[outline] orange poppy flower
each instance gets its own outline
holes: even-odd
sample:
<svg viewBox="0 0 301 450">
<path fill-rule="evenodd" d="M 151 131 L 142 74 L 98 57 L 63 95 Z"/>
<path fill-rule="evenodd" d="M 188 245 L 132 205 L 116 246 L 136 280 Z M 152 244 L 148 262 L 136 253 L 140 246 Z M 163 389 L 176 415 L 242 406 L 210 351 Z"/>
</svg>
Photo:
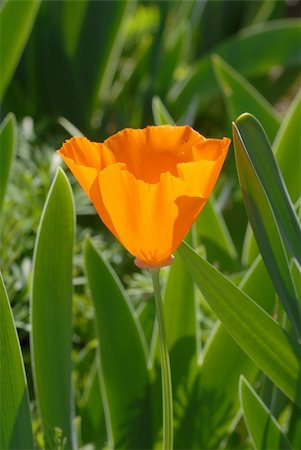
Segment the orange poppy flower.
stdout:
<svg viewBox="0 0 301 450">
<path fill-rule="evenodd" d="M 207 139 L 188 126 L 149 126 L 144 129 L 124 129 L 101 143 L 90 142 L 87 138 L 77 137 L 67 140 L 58 152 L 75 176 L 94 205 L 100 217 L 105 224 L 130 253 L 136 257 L 135 262 L 141 267 L 160 267 L 169 263 L 173 253 L 185 237 L 207 200 L 217 180 L 227 153 L 230 142 L 229 138 L 217 139 Z"/>
</svg>

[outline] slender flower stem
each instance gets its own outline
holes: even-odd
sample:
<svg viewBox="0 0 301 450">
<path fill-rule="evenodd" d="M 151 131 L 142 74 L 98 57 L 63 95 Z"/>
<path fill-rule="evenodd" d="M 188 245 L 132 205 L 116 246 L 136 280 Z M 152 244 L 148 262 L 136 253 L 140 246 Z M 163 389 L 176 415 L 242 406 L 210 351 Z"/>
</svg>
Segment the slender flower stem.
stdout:
<svg viewBox="0 0 301 450">
<path fill-rule="evenodd" d="M 162 393 L 163 401 L 163 450 L 173 450 L 173 415 L 172 392 L 172 387 L 170 365 L 164 320 L 164 315 L 161 294 L 159 275 L 160 269 L 150 269 L 153 283 L 155 297 L 156 313 L 157 320 L 159 331 L 161 358 Z"/>
</svg>

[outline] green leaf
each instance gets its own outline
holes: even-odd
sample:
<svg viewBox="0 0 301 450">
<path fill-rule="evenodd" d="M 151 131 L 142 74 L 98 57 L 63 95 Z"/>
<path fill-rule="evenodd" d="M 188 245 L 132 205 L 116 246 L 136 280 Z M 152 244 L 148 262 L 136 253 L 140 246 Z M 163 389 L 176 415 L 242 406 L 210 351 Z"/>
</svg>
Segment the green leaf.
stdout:
<svg viewBox="0 0 301 450">
<path fill-rule="evenodd" d="M 167 92 L 174 77 L 175 72 L 185 59 L 192 44 L 192 34 L 190 26 L 192 11 L 189 9 L 194 6 L 192 1 L 189 6 L 185 5 L 182 7 L 174 2 L 170 2 L 169 5 L 171 5 L 170 9 L 167 13 L 165 23 L 161 25 L 162 33 L 162 37 L 161 41 L 156 41 L 155 45 L 157 46 L 156 51 L 156 73 L 154 77 L 154 84 L 153 91 L 163 96 Z M 171 15 L 173 18 L 173 22 L 168 20 Z M 175 22 L 177 26 L 173 26 Z"/>
<path fill-rule="evenodd" d="M 6 0 L 2 6 L 0 13 L 0 28 L 1 32 L 0 47 L 0 65 L 1 69 L 0 86 L 0 99 L 2 99 L 8 85 L 14 73 L 30 33 L 40 4 L 40 0 L 30 0 L 19 2 L 12 0 Z"/>
<path fill-rule="evenodd" d="M 229 268 L 237 258 L 237 253 L 229 232 L 226 224 L 222 215 L 218 210 L 216 206 L 215 200 L 213 195 L 211 195 L 196 222 L 196 227 L 198 238 L 198 242 L 205 244 L 208 257 L 209 260 L 213 262 L 217 262 L 221 265 Z"/>
<path fill-rule="evenodd" d="M 241 375 L 239 386 L 240 401 L 245 421 L 254 446 L 256 450 L 267 449 L 279 450 L 286 449 L 292 449 L 291 445 L 282 431 L 276 420 L 263 402 L 253 389 L 246 379 Z"/>
<path fill-rule="evenodd" d="M 243 114 L 235 121 L 235 127 L 239 134 L 240 139 L 249 161 L 252 166 L 252 170 L 261 185 L 267 196 L 273 211 L 283 239 L 291 255 L 295 256 L 301 265 L 301 229 L 293 206 L 285 188 L 284 182 L 274 157 L 272 150 L 265 133 L 260 123 L 251 114 Z M 236 155 L 238 153 L 235 146 Z M 240 165 L 240 159 L 237 164 Z M 237 143 L 235 139 L 234 144 Z"/>
<path fill-rule="evenodd" d="M 293 203 L 297 202 L 301 195 L 301 185 L 300 181 L 301 165 L 300 138 L 301 98 L 301 90 L 292 103 L 282 123 L 273 145 L 274 154 L 277 160 L 290 197 Z"/>
<path fill-rule="evenodd" d="M 54 427 L 59 427 L 67 439 L 69 448 L 73 443 L 72 432 L 73 409 L 71 391 L 71 349 L 72 327 L 72 260 L 75 222 L 72 192 L 68 181 L 63 171 L 59 168 L 48 194 L 41 218 L 34 250 L 33 277 L 31 301 L 31 314 L 32 322 L 31 345 L 35 386 L 41 417 L 46 438 L 49 446 L 53 445 L 52 439 Z"/>
<path fill-rule="evenodd" d="M 175 123 L 165 107 L 161 100 L 158 96 L 154 96 L 152 102 L 152 107 L 155 125 L 163 125 L 167 124 L 174 125 Z"/>
<path fill-rule="evenodd" d="M 107 99 L 117 67 L 121 51 L 125 42 L 125 17 L 132 11 L 135 6 L 136 2 L 127 0 L 116 2 L 88 2 L 85 19 L 81 28 L 81 33 L 76 54 L 76 65 L 78 70 L 83 98 L 87 100 L 87 110 L 90 119 L 95 107 Z"/>
<path fill-rule="evenodd" d="M 287 68 L 290 66 L 300 66 L 300 61 L 301 57 L 300 52 L 299 39 L 301 26 L 299 20 L 288 19 L 269 22 L 263 28 L 261 24 L 252 26 L 241 31 L 234 37 L 224 41 L 213 48 L 211 52 L 202 58 L 191 68 L 183 79 L 173 85 L 168 95 L 168 104 L 172 105 L 172 110 L 178 113 L 173 116 L 178 117 L 179 111 L 188 116 L 192 109 L 196 110 L 207 104 L 212 95 L 217 93 L 218 88 L 213 71 L 210 58 L 212 53 L 217 54 L 227 62 L 239 73 L 248 78 L 264 75 L 274 66 L 279 66 Z M 275 42 L 282 43 L 275 46 Z"/>
<path fill-rule="evenodd" d="M 301 312 L 290 273 L 289 266 L 282 239 L 292 254 L 301 259 L 301 231 L 295 214 L 289 199 L 268 142 L 264 132 L 254 117 L 248 114 L 243 114 L 233 125 L 234 145 L 239 178 L 249 219 L 262 255 L 280 298 L 291 322 L 295 328 L 297 334 L 301 334 Z"/>
<path fill-rule="evenodd" d="M 297 294 L 298 299 L 301 306 L 301 268 L 296 261 L 296 260 L 293 259 L 291 263 L 291 270 L 292 278 L 293 278 Z"/>
<path fill-rule="evenodd" d="M 193 279 L 201 291 L 210 306 L 222 322 L 228 332 L 255 363 L 290 399 L 301 405 L 300 378 L 301 345 L 290 335 L 249 297 L 212 266 L 193 251 L 187 244 L 183 243 L 178 250 L 188 268 Z"/>
<path fill-rule="evenodd" d="M 230 120 L 233 120 L 241 114 L 247 111 L 257 117 L 263 125 L 270 139 L 274 139 L 278 131 L 281 122 L 278 116 L 272 107 L 262 95 L 242 76 L 221 58 L 217 55 L 213 55 L 212 59 L 214 71 L 216 77 L 223 94 L 226 104 Z"/>
<path fill-rule="evenodd" d="M 14 114 L 8 114 L 4 120 L 1 124 L 0 129 L 0 193 L 0 213 L 2 208 L 4 197 L 7 186 L 9 174 L 11 166 L 13 159 L 14 151 L 16 143 L 16 122 Z"/>
<path fill-rule="evenodd" d="M 258 247 L 255 239 L 254 236 L 250 223 L 248 223 L 246 229 L 243 243 L 242 256 L 242 264 L 247 267 L 249 267 L 254 260 L 255 260 L 259 253 Z"/>
<path fill-rule="evenodd" d="M 90 444 L 92 441 L 96 448 L 103 448 L 106 442 L 106 431 L 105 420 L 102 401 L 101 400 L 101 394 L 97 370 L 96 362 L 93 362 L 91 369 L 88 375 L 85 379 L 85 390 L 82 398 L 79 403 L 79 414 L 81 418 L 81 430 L 82 440 L 84 444 Z"/>
<path fill-rule="evenodd" d="M 70 59 L 73 59 L 76 53 L 76 52 L 81 34 L 82 27 L 84 23 L 86 13 L 89 2 L 86 0 L 82 0 L 73 2 L 68 1 L 64 1 L 62 5 L 62 32 L 63 36 L 62 43 L 65 46 L 66 52 Z M 72 20 L 69 18 L 72 17 Z"/>
<path fill-rule="evenodd" d="M 166 333 L 168 344 L 171 370 L 174 412 L 174 427 L 179 426 L 185 415 L 185 408 L 183 405 L 183 390 L 189 395 L 197 369 L 197 356 L 199 352 L 198 346 L 196 314 L 196 308 L 195 289 L 190 276 L 179 255 L 176 255 L 175 262 L 170 266 L 164 292 L 163 299 Z M 155 378 L 156 382 L 153 386 L 153 407 L 152 412 L 154 420 L 155 435 L 160 439 L 160 435 L 159 431 L 162 426 L 161 380 L 160 371 L 160 352 L 158 336 L 158 329 L 156 324 L 153 340 L 153 344 L 154 354 L 152 364 L 155 374 Z M 176 448 L 180 448 L 177 439 L 177 435 L 175 431 L 174 444 Z"/>
<path fill-rule="evenodd" d="M 292 408 L 292 411 L 289 423 L 288 436 L 289 439 L 293 446 L 293 448 L 298 448 L 299 445 L 301 441 L 301 410 L 298 406 L 294 404 Z"/>
<path fill-rule="evenodd" d="M 178 440 L 178 447 L 198 448 L 219 448 L 220 444 L 228 435 L 238 411 L 239 405 L 237 387 L 240 375 L 244 374 L 254 380 L 259 370 L 246 354 L 232 338 L 221 323 L 218 322 L 205 346 L 194 388 L 186 394 L 190 395 L 183 420 L 184 424 L 175 435 Z M 258 258 L 245 275 L 240 284 L 241 289 L 253 297 L 258 304 L 270 312 L 273 311 L 275 300 L 274 289 L 261 258 Z M 203 427 L 198 427 L 201 421 Z M 194 417 L 199 418 L 195 422 Z"/>
<path fill-rule="evenodd" d="M 33 449 L 34 447 L 31 423 L 28 391 L 21 350 L 9 302 L 1 274 L 0 272 L 0 305 L 1 309 L 0 320 L 0 352 L 1 356 L 0 375 L 1 382 L 0 387 L 1 408 L 0 409 L 0 448 L 9 450 L 12 449 Z"/>
<path fill-rule="evenodd" d="M 194 286 L 187 270 L 181 259 L 177 254 L 176 260 L 170 268 L 167 282 L 164 291 L 163 299 L 164 305 L 165 323 L 171 362 L 174 383 L 183 376 L 183 369 L 187 374 L 187 369 L 191 359 L 196 357 L 197 350 L 196 321 L 196 308 Z"/>
<path fill-rule="evenodd" d="M 151 426 L 149 414 L 150 410 L 149 399 L 149 376 L 146 361 L 146 356 L 142 332 L 139 322 L 120 282 L 110 266 L 102 258 L 90 241 L 87 241 L 85 252 L 85 262 L 87 275 L 95 310 L 97 335 L 100 343 L 99 356 L 100 361 L 99 370 L 100 383 L 104 405 L 109 445 L 118 448 L 125 448 L 138 449 L 151 447 Z"/>
</svg>

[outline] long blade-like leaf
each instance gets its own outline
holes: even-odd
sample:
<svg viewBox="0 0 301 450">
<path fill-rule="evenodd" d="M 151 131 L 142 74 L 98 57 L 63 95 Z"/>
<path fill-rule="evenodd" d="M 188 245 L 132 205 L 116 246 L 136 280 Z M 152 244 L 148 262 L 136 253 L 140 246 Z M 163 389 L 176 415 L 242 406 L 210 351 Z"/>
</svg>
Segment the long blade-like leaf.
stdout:
<svg viewBox="0 0 301 450">
<path fill-rule="evenodd" d="M 85 262 L 88 280 L 95 309 L 96 321 L 96 329 L 100 347 L 99 355 L 100 361 L 99 372 L 106 419 L 109 444 L 117 448 L 125 448 L 138 449 L 151 447 L 150 434 L 151 425 L 149 415 L 149 379 L 142 333 L 138 320 L 120 282 L 110 266 L 101 257 L 91 243 L 87 241 L 85 252 Z"/>
<path fill-rule="evenodd" d="M 301 345 L 293 338 L 276 322 L 244 293 L 217 270 L 193 251 L 187 244 L 183 243 L 179 249 L 180 254 L 188 268 L 193 279 L 200 289 L 208 303 L 218 316 L 229 333 L 262 371 L 292 400 L 301 406 L 300 376 L 301 356 Z"/>
<path fill-rule="evenodd" d="M 263 125 L 270 139 L 274 139 L 280 126 L 280 120 L 273 108 L 263 96 L 243 77 L 221 58 L 217 54 L 212 57 L 214 70 L 216 77 L 223 94 L 226 104 L 230 120 L 232 121 L 241 114 L 247 111 L 256 116 Z"/>
<path fill-rule="evenodd" d="M 194 379 L 197 371 L 197 356 L 198 352 L 197 343 L 197 329 L 195 288 L 189 274 L 180 257 L 176 255 L 176 260 L 170 268 L 163 298 L 165 322 L 170 359 L 172 381 L 174 412 L 174 420 L 175 434 L 174 439 L 176 448 L 178 448 L 178 439 L 176 429 L 182 421 L 185 414 L 183 391 L 186 391 L 187 400 L 191 394 Z M 155 352 L 153 366 L 157 382 L 153 387 L 153 403 L 154 427 L 156 432 L 156 436 L 161 436 L 158 432 L 162 426 L 162 409 L 161 398 L 160 353 L 157 329 L 156 326 L 154 336 Z"/>
<path fill-rule="evenodd" d="M 9 114 L 4 120 L 1 124 L 0 129 L 0 213 L 1 210 L 7 185 L 10 170 L 13 158 L 14 150 L 16 142 L 16 123 L 15 118 L 13 114 Z"/>
<path fill-rule="evenodd" d="M 196 227 L 198 242 L 205 244 L 209 261 L 215 262 L 217 261 L 220 266 L 229 268 L 237 259 L 237 252 L 222 214 L 218 209 L 213 195 L 211 195 L 206 204 L 202 212 L 197 219 L 196 223 Z"/>
<path fill-rule="evenodd" d="M 238 34 L 232 38 L 221 43 L 214 47 L 212 52 L 219 55 L 235 69 L 245 77 L 249 78 L 264 75 L 269 71 L 271 67 L 278 65 L 295 66 L 300 66 L 300 47 L 299 43 L 300 29 L 300 20 L 280 20 L 271 22 L 262 27 L 262 24 L 252 26 L 243 30 Z M 180 113 L 188 117 L 190 106 L 194 103 L 196 109 L 207 104 L 209 98 L 217 92 L 218 88 L 217 84 L 215 80 L 210 58 L 211 54 L 207 54 L 196 63 L 187 73 L 185 77 L 173 85 L 168 95 L 168 102 L 177 114 L 173 114 L 177 120 Z M 281 46 L 275 46 L 275 42 L 281 42 Z M 206 89 L 200 89 L 200 86 L 206 86 Z"/>
<path fill-rule="evenodd" d="M 245 374 L 249 379 L 254 380 L 259 370 L 258 368 L 243 350 L 233 339 L 226 330 L 222 323 L 218 323 L 206 343 L 198 373 L 196 385 L 194 390 L 189 391 L 189 401 L 184 414 L 183 426 L 176 435 L 179 443 L 179 448 L 219 448 L 221 441 L 225 440 L 228 436 L 239 409 L 239 403 L 237 386 L 241 374 Z M 272 313 L 275 302 L 275 292 L 262 260 L 258 258 L 243 278 L 240 287 L 262 307 Z M 202 427 L 198 426 L 201 421 Z M 194 421 L 194 417 L 199 418 Z"/>
<path fill-rule="evenodd" d="M 282 184 L 278 170 L 265 137 L 257 121 L 251 115 L 245 114 L 237 120 L 237 125 L 233 123 L 234 143 L 238 172 L 247 211 L 257 242 L 266 265 L 281 300 L 290 320 L 299 336 L 301 332 L 301 312 L 293 282 L 291 276 L 288 261 L 282 240 L 282 236 L 292 253 L 298 255 L 301 242 L 297 242 L 300 229 L 296 217 Z"/>
<path fill-rule="evenodd" d="M 240 392 L 240 400 L 246 424 L 253 443 L 256 450 L 267 449 L 281 450 L 284 449 L 290 450 L 292 447 L 288 440 L 282 431 L 279 425 L 268 409 L 245 378 L 242 376 L 240 380 L 239 390 Z"/>
<path fill-rule="evenodd" d="M 1 400 L 0 417 L 0 448 L 9 450 L 14 449 L 24 450 L 25 449 L 31 450 L 34 448 L 32 431 L 30 413 L 29 399 L 26 379 L 22 356 L 12 313 L 1 274 L 0 275 L 0 306 L 1 310 L 0 319 L 0 353 L 1 357 L 0 374 L 0 396 Z"/>
<path fill-rule="evenodd" d="M 238 131 L 241 145 L 252 166 L 253 178 L 255 184 L 255 176 L 258 181 L 256 184 L 260 183 L 267 196 L 274 214 L 284 242 L 292 256 L 295 256 L 301 266 L 301 229 L 291 201 L 289 197 L 282 177 L 273 154 L 271 147 L 264 131 L 260 123 L 251 114 L 243 114 L 235 121 L 235 131 Z M 242 163 L 238 157 L 239 153 L 239 149 L 235 146 L 238 168 L 240 172 Z M 233 144 L 238 144 L 236 139 Z"/>
<path fill-rule="evenodd" d="M 154 119 L 156 125 L 162 125 L 169 124 L 171 125 L 176 124 L 175 123 L 164 105 L 161 100 L 160 97 L 156 96 L 152 98 L 152 108 Z"/>
<path fill-rule="evenodd" d="M 73 405 L 71 399 L 71 356 L 72 316 L 71 304 L 72 296 L 72 263 L 74 232 L 75 224 L 73 198 L 69 183 L 63 171 L 59 169 L 50 189 L 41 218 L 35 246 L 31 307 L 32 328 L 31 345 L 35 386 L 47 445 L 54 446 L 53 437 L 53 431 L 55 427 L 59 427 L 66 438 L 68 446 L 75 445 L 72 436 Z"/>
<path fill-rule="evenodd" d="M 95 107 L 106 99 L 114 78 L 115 72 L 117 68 L 119 56 L 125 41 L 125 15 L 135 7 L 135 1 L 126 0 L 118 2 L 88 2 L 85 17 L 82 26 L 75 59 L 77 64 L 80 78 L 82 91 L 86 100 L 90 119 Z"/>
<path fill-rule="evenodd" d="M 300 181 L 301 165 L 300 136 L 301 101 L 301 90 L 291 105 L 282 123 L 273 145 L 273 149 L 289 194 L 293 203 L 297 201 L 301 195 L 301 185 Z"/>
<path fill-rule="evenodd" d="M 19 2 L 12 0 L 7 0 L 3 5 L 0 11 L 0 31 L 1 35 L 0 42 L 0 65 L 1 69 L 0 86 L 0 99 L 2 98 L 13 74 L 15 70 L 31 30 L 40 4 L 40 0 L 30 0 Z"/>
</svg>

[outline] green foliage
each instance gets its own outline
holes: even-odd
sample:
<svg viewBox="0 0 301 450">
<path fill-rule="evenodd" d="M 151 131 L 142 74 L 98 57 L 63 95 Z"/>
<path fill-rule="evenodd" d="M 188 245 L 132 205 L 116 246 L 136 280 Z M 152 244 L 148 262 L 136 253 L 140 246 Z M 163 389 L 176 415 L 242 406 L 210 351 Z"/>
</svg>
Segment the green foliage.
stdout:
<svg viewBox="0 0 301 450">
<path fill-rule="evenodd" d="M 0 99 L 2 99 L 5 92 L 15 70 L 31 30 L 40 4 L 40 0 L 28 0 L 24 2 L 17 3 L 12 0 L 6 0 L 2 6 L 0 12 L 0 28 L 1 32 L 0 47 L 0 64 L 1 68 L 0 89 Z"/>
<path fill-rule="evenodd" d="M 98 374 L 100 383 L 108 433 L 108 446 L 131 448 L 146 448 L 150 447 L 151 422 L 149 416 L 150 403 L 149 380 L 142 330 L 133 310 L 119 281 L 112 270 L 96 251 L 89 240 L 86 246 L 85 255 L 86 269 L 96 316 L 96 334 L 100 342 L 99 357 L 100 361 Z M 135 430 L 141 430 L 137 434 Z"/>
<path fill-rule="evenodd" d="M 34 378 L 37 398 L 47 445 L 51 447 L 55 438 L 54 430 L 59 426 L 70 447 L 73 440 L 72 423 L 71 380 L 71 346 L 72 324 L 71 309 L 72 291 L 72 263 L 74 232 L 74 212 L 73 199 L 70 187 L 64 173 L 59 169 L 47 196 L 38 231 L 34 253 L 31 304 L 31 321 L 32 325 L 31 342 Z"/>
<path fill-rule="evenodd" d="M 240 400 L 247 426 L 254 445 L 255 449 L 269 448 L 278 449 L 291 449 L 292 447 L 283 433 L 278 423 L 258 396 L 246 379 L 242 377 L 240 381 Z"/>
<path fill-rule="evenodd" d="M 1 67 L 0 189 L 1 237 L 0 264 L 8 295 L 1 280 L 1 448 L 82 449 L 131 448 L 159 449 L 162 445 L 162 389 L 157 327 L 155 320 L 153 295 L 149 273 L 135 269 L 132 259 L 105 228 L 83 192 L 68 171 L 65 177 L 55 150 L 71 135 L 86 135 L 98 142 L 124 127 L 141 127 L 151 124 L 189 124 L 206 136 L 230 136 L 232 120 L 234 151 L 230 151 L 215 191 L 194 225 L 185 243 L 180 247 L 173 265 L 161 271 L 162 292 L 172 375 L 175 449 L 202 449 L 299 448 L 301 424 L 300 400 L 300 304 L 300 169 L 300 23 L 294 6 L 282 0 L 236 1 L 229 6 L 226 1 L 91 1 L 4 1 L 1 7 L 0 63 Z M 78 219 L 75 234 L 73 196 Z"/>
<path fill-rule="evenodd" d="M 264 132 L 254 117 L 250 115 L 244 115 L 239 117 L 233 127 L 234 140 L 238 172 L 248 215 L 262 255 L 281 301 L 295 330 L 296 334 L 300 337 L 301 325 L 301 312 L 292 278 L 290 272 L 288 259 L 285 250 L 300 263 L 300 256 L 301 230 L 280 174 Z"/>
<path fill-rule="evenodd" d="M 300 406 L 301 399 L 298 387 L 300 380 L 301 345 L 268 315 L 264 312 L 246 295 L 219 272 L 186 245 L 183 243 L 179 251 L 189 269 L 193 279 L 203 293 L 206 299 L 223 323 L 229 333 L 250 357 L 286 394 L 290 398 Z"/>
<path fill-rule="evenodd" d="M 299 121 L 301 113 L 301 89 L 293 101 L 282 123 L 273 145 L 274 152 L 287 188 L 289 194 L 294 205 L 297 202 L 301 194 L 301 187 L 299 181 L 299 176 L 301 168 L 301 158 L 300 149 L 298 144 L 300 135 L 299 132 Z"/>
<path fill-rule="evenodd" d="M 261 94 L 237 72 L 217 55 L 214 55 L 212 58 L 215 74 L 220 87 L 223 93 L 227 107 L 229 117 L 233 119 L 246 111 L 250 112 L 258 118 L 263 125 L 270 139 L 274 138 L 280 125 L 280 119 L 276 112 Z"/>
<path fill-rule="evenodd" d="M 33 438 L 31 426 L 29 399 L 25 374 L 21 351 L 15 326 L 9 302 L 3 282 L 2 276 L 0 273 L 0 292 L 1 312 L 0 341 L 1 363 L 0 372 L 1 384 L 1 388 L 0 392 L 1 396 L 0 445 L 2 449 L 16 449 L 33 448 Z"/>
<path fill-rule="evenodd" d="M 262 24 L 249 27 L 244 30 L 233 37 L 218 44 L 211 49 L 208 55 L 205 55 L 188 70 L 183 79 L 174 84 L 168 94 L 168 99 L 172 106 L 172 111 L 184 112 L 187 111 L 192 113 L 194 118 L 195 112 L 201 108 L 207 107 L 212 97 L 217 93 L 218 87 L 214 75 L 210 59 L 210 54 L 217 54 L 235 69 L 239 73 L 248 78 L 256 78 L 266 74 L 273 66 L 300 67 L 300 57 L 299 46 L 297 42 L 300 34 L 300 22 L 296 20 L 284 20 L 267 23 L 263 28 Z M 275 42 L 281 42 L 281 46 L 275 46 Z M 186 121 L 188 117 L 186 112 Z"/>
<path fill-rule="evenodd" d="M 16 127 L 14 115 L 10 114 L 6 118 L 2 123 L 0 129 L 0 165 L 1 169 L 0 188 L 0 211 L 1 211 L 5 193 L 7 186 L 8 178 L 10 170 L 10 167 L 12 163 L 15 145 L 15 141 Z"/>
</svg>

